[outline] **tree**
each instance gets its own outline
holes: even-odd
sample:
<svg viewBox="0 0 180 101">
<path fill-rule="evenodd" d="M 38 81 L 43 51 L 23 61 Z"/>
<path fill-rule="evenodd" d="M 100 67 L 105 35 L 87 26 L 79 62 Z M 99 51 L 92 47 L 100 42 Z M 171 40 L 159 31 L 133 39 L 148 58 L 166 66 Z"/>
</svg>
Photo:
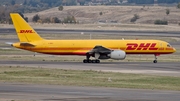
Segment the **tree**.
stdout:
<svg viewBox="0 0 180 101">
<path fill-rule="evenodd" d="M 131 20 L 131 22 L 135 22 L 138 18 L 139 20 L 139 15 L 138 14 L 134 14 L 134 16 Z"/>
<path fill-rule="evenodd" d="M 19 12 L 18 12 L 21 17 L 24 18 L 24 17 L 23 13 Z"/>
<path fill-rule="evenodd" d="M 49 6 L 51 7 L 54 6 L 62 5 L 62 0 L 40 0 L 41 3 L 45 3 Z M 74 1 L 75 0 L 73 0 L 73 1 Z"/>
<path fill-rule="evenodd" d="M 123 3 L 123 0 L 120 0 L 120 3 Z"/>
<path fill-rule="evenodd" d="M 100 11 L 99 15 L 103 15 L 102 11 L 101 13 Z"/>
<path fill-rule="evenodd" d="M 180 3 L 178 3 L 177 8 L 179 8 L 180 10 Z"/>
<path fill-rule="evenodd" d="M 73 15 L 72 17 L 70 16 L 66 16 L 68 17 L 64 18 L 63 23 L 77 23 L 76 19 Z"/>
<path fill-rule="evenodd" d="M 164 20 L 156 20 L 155 19 L 154 24 L 159 25 L 168 25 L 168 21 Z"/>
<path fill-rule="evenodd" d="M 40 20 L 40 18 L 38 14 L 34 15 L 36 16 L 33 16 L 32 21 L 34 22 L 38 22 L 36 21 Z"/>
<path fill-rule="evenodd" d="M 79 5 L 84 5 L 86 1 L 87 0 L 79 0 L 77 1 L 81 4 Z"/>
<path fill-rule="evenodd" d="M 76 23 L 77 22 L 75 17 L 73 15 L 72 18 L 73 23 Z"/>
<path fill-rule="evenodd" d="M 10 23 L 8 24 L 13 24 L 12 19 L 10 17 L 8 22 Z"/>
<path fill-rule="evenodd" d="M 15 0 L 11 0 L 11 5 L 15 5 Z"/>
<path fill-rule="evenodd" d="M 170 10 L 168 9 L 166 9 L 166 15 L 169 15 L 170 14 Z"/>
<path fill-rule="evenodd" d="M 24 17 L 23 13 L 19 12 L 18 12 L 23 19 L 27 22 L 28 22 L 28 17 Z"/>
<path fill-rule="evenodd" d="M 24 0 L 23 5 L 27 5 L 27 0 Z"/>
<path fill-rule="evenodd" d="M 46 18 L 41 21 L 44 23 L 50 23 L 51 21 L 49 17 Z"/>
<path fill-rule="evenodd" d="M 61 21 L 56 17 L 52 18 L 54 19 L 54 23 L 60 23 Z"/>
<path fill-rule="evenodd" d="M 38 3 L 38 2 L 34 0 L 30 0 L 28 5 L 32 6 L 33 7 L 37 7 Z"/>
<path fill-rule="evenodd" d="M 28 17 L 26 17 L 24 18 L 27 23 L 28 21 Z"/>
<path fill-rule="evenodd" d="M 128 0 L 128 4 L 129 3 L 142 4 L 154 4 L 154 0 Z M 160 0 L 158 0 L 158 1 L 159 1 Z"/>
<path fill-rule="evenodd" d="M 65 5 L 69 6 L 70 5 L 76 5 L 76 0 L 63 0 L 64 4 Z M 56 1 L 57 1 L 58 0 L 56 0 Z"/>
<path fill-rule="evenodd" d="M 64 9 L 63 6 L 59 6 L 58 9 L 58 10 L 62 11 Z"/>
</svg>

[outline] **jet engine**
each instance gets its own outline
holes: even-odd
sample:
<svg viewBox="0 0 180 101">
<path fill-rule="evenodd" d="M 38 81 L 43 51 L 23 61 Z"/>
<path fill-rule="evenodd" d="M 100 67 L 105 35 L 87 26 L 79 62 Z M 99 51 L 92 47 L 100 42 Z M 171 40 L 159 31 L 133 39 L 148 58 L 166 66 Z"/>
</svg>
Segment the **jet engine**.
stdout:
<svg viewBox="0 0 180 101">
<path fill-rule="evenodd" d="M 119 50 L 113 50 L 109 55 L 111 59 L 120 60 L 121 60 L 125 59 L 126 55 L 125 51 Z"/>
</svg>

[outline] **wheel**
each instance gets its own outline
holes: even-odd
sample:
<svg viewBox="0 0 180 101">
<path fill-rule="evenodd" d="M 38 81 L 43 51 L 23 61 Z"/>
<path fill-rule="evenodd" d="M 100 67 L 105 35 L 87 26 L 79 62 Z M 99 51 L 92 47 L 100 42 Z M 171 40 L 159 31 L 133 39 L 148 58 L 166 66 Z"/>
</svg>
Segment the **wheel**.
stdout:
<svg viewBox="0 0 180 101">
<path fill-rule="evenodd" d="M 92 60 L 92 63 L 96 63 L 96 60 Z"/>
<path fill-rule="evenodd" d="M 157 60 L 154 60 L 153 63 L 157 63 Z"/>
<path fill-rule="evenodd" d="M 100 63 L 100 60 L 89 60 L 85 59 L 84 58 L 83 63 Z"/>
<path fill-rule="evenodd" d="M 83 63 L 88 63 L 88 61 L 89 60 L 85 59 L 84 58 Z"/>
<path fill-rule="evenodd" d="M 92 60 L 88 60 L 87 59 L 88 63 L 92 63 Z"/>
<path fill-rule="evenodd" d="M 95 63 L 100 63 L 100 60 L 95 60 Z"/>
</svg>

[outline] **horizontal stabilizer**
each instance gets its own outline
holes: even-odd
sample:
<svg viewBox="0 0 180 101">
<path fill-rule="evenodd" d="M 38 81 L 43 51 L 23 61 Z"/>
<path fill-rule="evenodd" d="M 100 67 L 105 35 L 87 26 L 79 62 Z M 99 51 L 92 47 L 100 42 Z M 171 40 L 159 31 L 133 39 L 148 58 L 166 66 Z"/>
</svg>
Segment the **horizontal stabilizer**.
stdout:
<svg viewBox="0 0 180 101">
<path fill-rule="evenodd" d="M 20 43 L 20 46 L 29 47 L 34 47 L 36 46 L 30 43 Z"/>
</svg>

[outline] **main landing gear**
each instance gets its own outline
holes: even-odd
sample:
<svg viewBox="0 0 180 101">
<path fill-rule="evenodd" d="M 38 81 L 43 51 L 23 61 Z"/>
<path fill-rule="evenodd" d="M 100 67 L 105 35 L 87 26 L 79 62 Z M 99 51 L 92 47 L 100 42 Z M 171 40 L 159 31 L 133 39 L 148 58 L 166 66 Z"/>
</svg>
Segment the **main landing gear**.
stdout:
<svg viewBox="0 0 180 101">
<path fill-rule="evenodd" d="M 83 60 L 83 63 L 100 63 L 100 60 L 97 59 L 93 60 L 90 59 L 90 55 L 86 55 L 86 59 Z"/>
<path fill-rule="evenodd" d="M 157 63 L 157 55 L 155 53 L 154 57 L 155 55 L 155 61 L 154 59 L 153 63 Z"/>
<path fill-rule="evenodd" d="M 83 63 L 100 63 L 100 60 L 95 60 L 85 59 L 84 58 Z"/>
</svg>

